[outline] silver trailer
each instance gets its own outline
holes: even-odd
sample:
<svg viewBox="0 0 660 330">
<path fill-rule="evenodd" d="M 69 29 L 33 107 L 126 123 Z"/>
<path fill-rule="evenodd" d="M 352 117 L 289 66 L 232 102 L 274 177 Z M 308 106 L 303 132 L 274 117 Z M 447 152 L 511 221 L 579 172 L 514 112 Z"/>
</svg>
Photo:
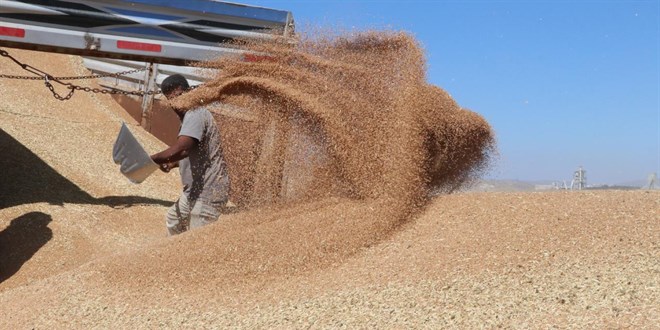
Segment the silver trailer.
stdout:
<svg viewBox="0 0 660 330">
<path fill-rule="evenodd" d="M 92 1 L 60 0 L 1 0 L 0 5 L 0 46 L 88 56 L 180 65 L 216 57 L 225 53 L 236 53 L 234 49 L 223 47 L 219 43 L 237 38 L 271 38 L 278 35 L 287 36 L 293 32 L 294 25 L 292 14 L 286 11 L 209 0 L 164 1 L 154 0 L 121 1 L 97 0 Z"/>
</svg>

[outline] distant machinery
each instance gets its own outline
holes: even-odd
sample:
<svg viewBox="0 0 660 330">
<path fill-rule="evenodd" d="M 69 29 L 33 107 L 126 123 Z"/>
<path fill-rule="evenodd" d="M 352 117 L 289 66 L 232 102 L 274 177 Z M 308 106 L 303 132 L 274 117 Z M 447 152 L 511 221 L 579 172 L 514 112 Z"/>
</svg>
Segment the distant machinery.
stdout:
<svg viewBox="0 0 660 330">
<path fill-rule="evenodd" d="M 660 188 L 659 184 L 658 186 L 657 174 L 654 172 L 649 175 L 647 184 L 644 188 L 649 190 L 653 189 L 657 189 Z"/>
<path fill-rule="evenodd" d="M 586 176 L 586 172 L 581 165 L 574 173 L 573 178 L 571 182 L 571 190 L 582 190 L 586 188 L 587 181 Z"/>
</svg>

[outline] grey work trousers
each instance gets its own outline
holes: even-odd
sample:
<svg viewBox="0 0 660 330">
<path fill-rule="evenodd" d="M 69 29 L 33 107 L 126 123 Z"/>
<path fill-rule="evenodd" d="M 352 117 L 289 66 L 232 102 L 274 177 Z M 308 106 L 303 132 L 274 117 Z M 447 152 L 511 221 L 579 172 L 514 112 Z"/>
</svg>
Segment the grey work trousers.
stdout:
<svg viewBox="0 0 660 330">
<path fill-rule="evenodd" d="M 208 224 L 217 221 L 220 215 L 221 203 L 214 203 L 199 199 L 190 201 L 184 192 L 168 211 L 166 217 L 166 224 L 168 232 L 170 236 L 182 233 L 187 230 L 197 228 Z"/>
</svg>

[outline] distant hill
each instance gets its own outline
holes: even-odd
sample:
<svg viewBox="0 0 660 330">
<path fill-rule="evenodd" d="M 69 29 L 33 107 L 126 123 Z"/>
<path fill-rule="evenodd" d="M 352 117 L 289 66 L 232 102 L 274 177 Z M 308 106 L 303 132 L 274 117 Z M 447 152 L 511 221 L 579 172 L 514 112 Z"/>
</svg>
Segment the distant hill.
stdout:
<svg viewBox="0 0 660 330">
<path fill-rule="evenodd" d="M 536 186 L 534 183 L 516 180 L 477 180 L 471 185 L 462 191 L 476 191 L 480 192 L 499 191 L 505 192 L 524 191 L 534 191 Z"/>
<path fill-rule="evenodd" d="M 645 187 L 648 183 L 648 181 L 646 180 L 636 180 L 634 181 L 629 181 L 617 183 L 614 185 L 619 186 L 638 187 L 638 188 Z"/>
<path fill-rule="evenodd" d="M 542 181 L 544 180 L 534 181 L 508 180 L 503 179 L 481 179 L 461 190 L 463 191 L 486 192 L 507 192 L 530 191 L 537 191 L 554 190 L 556 189 L 553 183 L 561 185 L 562 183 L 555 181 Z M 631 181 L 613 184 L 601 184 L 590 186 L 586 189 L 601 190 L 634 190 L 641 189 L 647 185 L 646 180 L 637 180 L 635 181 Z M 570 187 L 570 182 L 565 183 Z"/>
</svg>

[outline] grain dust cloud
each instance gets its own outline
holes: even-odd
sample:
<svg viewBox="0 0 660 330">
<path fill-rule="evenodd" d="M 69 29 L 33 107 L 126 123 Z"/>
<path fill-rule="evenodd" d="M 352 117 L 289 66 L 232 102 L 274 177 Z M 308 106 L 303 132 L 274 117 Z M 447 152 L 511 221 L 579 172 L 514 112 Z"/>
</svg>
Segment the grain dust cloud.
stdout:
<svg viewBox="0 0 660 330">
<path fill-rule="evenodd" d="M 494 145 L 493 135 L 489 126 L 478 114 L 461 108 L 445 91 L 426 82 L 426 63 L 422 49 L 412 36 L 400 32 L 362 32 L 318 38 L 303 38 L 295 46 L 284 42 L 260 43 L 240 42 L 237 46 L 253 51 L 252 56 L 227 56 L 201 65 L 220 69 L 210 82 L 179 99 L 174 105 L 186 109 L 219 101 L 223 104 L 215 112 L 217 120 L 225 134 L 225 146 L 233 173 L 233 199 L 241 204 L 254 206 L 274 202 L 307 201 L 329 196 L 337 196 L 358 199 L 390 198 L 397 201 L 397 207 L 417 205 L 433 190 L 452 191 L 471 179 L 487 165 Z"/>
<path fill-rule="evenodd" d="M 296 44 L 275 41 L 269 44 L 241 42 L 231 46 L 248 48 L 253 55 L 224 57 L 204 63 L 204 67 L 219 69 L 209 82 L 176 99 L 171 105 L 185 110 L 206 104 L 214 114 L 222 132 L 224 148 L 232 182 L 231 200 L 247 211 L 230 216 L 232 225 L 226 223 L 190 235 L 197 238 L 181 238 L 189 244 L 200 244 L 198 234 L 237 248 L 231 249 L 222 248 L 223 260 L 242 260 L 224 265 L 227 272 L 257 273 L 265 268 L 276 273 L 325 265 L 338 261 L 388 236 L 422 209 L 432 193 L 453 191 L 485 169 L 494 148 L 494 138 L 490 127 L 480 115 L 462 108 L 443 90 L 426 82 L 426 64 L 422 48 L 413 37 L 405 33 L 374 31 L 302 39 Z M 194 268 L 194 256 L 179 257 L 178 250 L 173 249 L 172 257 Z"/>
</svg>

